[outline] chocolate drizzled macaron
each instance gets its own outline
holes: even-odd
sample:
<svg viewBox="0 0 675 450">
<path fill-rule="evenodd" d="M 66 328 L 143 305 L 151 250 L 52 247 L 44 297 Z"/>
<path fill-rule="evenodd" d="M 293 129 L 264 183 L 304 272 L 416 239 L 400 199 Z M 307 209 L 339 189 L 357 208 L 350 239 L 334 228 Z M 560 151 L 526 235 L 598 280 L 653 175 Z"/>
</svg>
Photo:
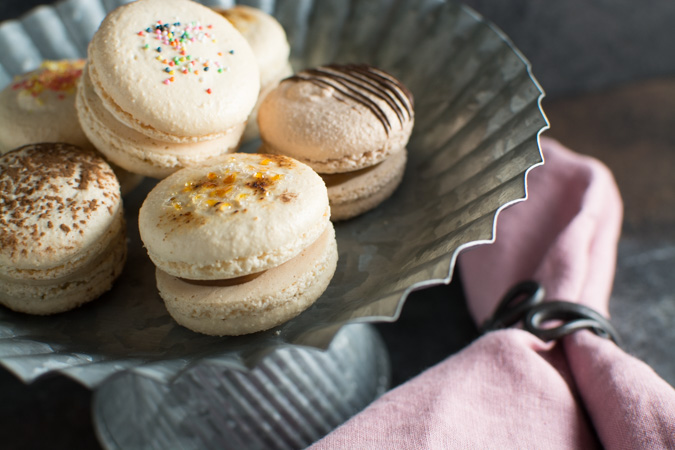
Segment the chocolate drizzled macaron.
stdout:
<svg viewBox="0 0 675 450">
<path fill-rule="evenodd" d="M 229 22 L 210 8 L 188 0 L 138 0 L 115 9 L 107 15 L 89 45 L 87 65 L 84 75 L 91 89 L 80 91 L 76 105 L 86 133 L 99 150 L 115 163 L 129 170 L 155 177 L 162 177 L 185 166 L 202 163 L 214 157 L 213 151 L 196 151 L 187 159 L 192 144 L 214 141 L 220 155 L 234 150 L 238 145 L 248 117 L 256 102 L 260 85 L 259 70 L 249 44 Z M 99 101 L 103 111 L 95 105 Z"/>
<path fill-rule="evenodd" d="M 208 166 L 182 169 L 163 180 L 151 191 L 140 209 L 139 222 L 141 237 L 151 259 L 155 263 L 158 288 L 169 312 L 179 324 L 198 332 L 213 335 L 239 335 L 271 328 L 295 316 L 312 304 L 325 290 L 336 268 L 337 250 L 326 190 L 322 179 L 309 167 L 285 156 L 236 153 Z"/>
<path fill-rule="evenodd" d="M 330 199 L 333 220 L 348 219 L 371 209 L 390 196 L 401 181 L 406 163 L 406 148 L 414 123 L 413 96 L 401 82 L 386 72 L 367 65 L 330 65 L 317 68 L 304 70 L 285 80 L 267 96 L 260 109 L 258 118 L 261 136 L 264 144 L 263 151 L 291 156 L 308 165 L 325 177 Z"/>
<path fill-rule="evenodd" d="M 109 289 L 122 270 L 126 256 L 126 232 L 119 184 L 109 165 L 97 154 L 66 144 L 53 143 L 29 145 L 12 151 L 0 157 L 0 303 L 18 312 L 43 315 L 66 311 L 96 298 Z"/>
</svg>

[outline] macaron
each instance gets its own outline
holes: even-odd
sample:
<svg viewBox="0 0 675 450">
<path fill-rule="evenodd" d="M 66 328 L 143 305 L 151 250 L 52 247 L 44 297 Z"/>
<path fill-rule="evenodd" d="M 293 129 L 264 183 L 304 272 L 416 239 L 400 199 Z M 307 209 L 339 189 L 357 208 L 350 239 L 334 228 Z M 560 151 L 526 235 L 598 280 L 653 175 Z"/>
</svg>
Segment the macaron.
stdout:
<svg viewBox="0 0 675 450">
<path fill-rule="evenodd" d="M 119 184 L 112 170 L 102 157 L 92 151 L 61 143 L 30 144 L 0 156 L 0 304 L 18 312 L 40 315 L 48 315 L 69 310 L 97 298 L 112 287 L 114 280 L 120 275 L 126 259 L 126 230 Z"/>
<path fill-rule="evenodd" d="M 257 100 L 260 84 L 257 62 L 249 45 L 240 33 L 223 17 L 209 8 L 188 0 L 140 0 L 118 7 L 106 16 L 89 44 L 86 74 L 89 78 L 92 90 L 109 115 L 122 125 L 158 142 L 152 149 L 162 148 L 162 144 L 191 144 L 220 139 L 220 154 L 233 151 L 239 141 L 247 119 Z M 120 149 L 100 139 L 96 147 L 108 157 L 130 171 L 139 170 L 135 160 L 127 161 L 117 153 Z M 142 147 L 137 150 L 146 152 L 147 161 L 157 165 L 152 152 Z M 80 117 L 88 117 L 83 102 L 76 103 Z M 213 156 L 209 154 L 191 161 L 202 163 Z"/>
<path fill-rule="evenodd" d="M 150 258 L 156 266 L 157 285 L 168 311 L 178 323 L 194 331 L 211 335 L 240 335 L 269 329 L 294 317 L 315 302 L 325 290 L 333 276 L 337 262 L 337 245 L 330 215 L 327 191 L 323 181 L 310 167 L 284 156 L 236 153 L 224 157 L 206 167 L 185 168 L 160 181 L 148 195 L 139 212 L 140 235 Z"/>
<path fill-rule="evenodd" d="M 236 149 L 239 144 L 245 123 L 240 124 L 232 128 L 230 133 L 216 139 L 189 143 L 161 142 L 119 122 L 105 107 L 100 97 L 96 96 L 86 67 L 77 91 L 78 117 L 89 140 L 115 165 L 128 167 L 135 172 L 148 177 L 161 179 L 182 168 L 200 164 L 225 152 Z"/>
<path fill-rule="evenodd" d="M 289 60 L 290 48 L 285 31 L 280 23 L 272 16 L 257 8 L 244 5 L 237 5 L 228 9 L 215 8 L 222 15 L 242 34 L 249 44 L 256 58 L 259 67 L 261 84 L 259 98 L 249 118 L 243 137 L 244 143 L 258 137 L 257 112 L 262 101 L 267 94 L 278 85 L 281 80 L 291 75 L 293 71 Z"/>
<path fill-rule="evenodd" d="M 0 155 L 27 144 L 46 142 L 64 142 L 84 148 L 94 148 L 87 138 L 78 121 L 75 106 L 75 95 L 85 62 L 82 58 L 73 60 L 43 61 L 38 69 L 18 76 L 4 89 L 0 92 Z M 142 177 L 115 166 L 112 166 L 120 182 L 123 195 L 130 192 L 141 182 Z"/>
<path fill-rule="evenodd" d="M 388 73 L 368 65 L 329 65 L 317 68 L 304 70 L 282 81 L 264 100 L 259 110 L 258 119 L 263 146 L 261 151 L 290 156 L 310 166 L 322 176 L 340 174 L 326 179 L 329 190 L 333 221 L 349 219 L 372 209 L 392 194 L 402 178 L 406 162 L 406 146 L 414 126 L 414 107 L 412 94 L 401 82 Z"/>
</svg>

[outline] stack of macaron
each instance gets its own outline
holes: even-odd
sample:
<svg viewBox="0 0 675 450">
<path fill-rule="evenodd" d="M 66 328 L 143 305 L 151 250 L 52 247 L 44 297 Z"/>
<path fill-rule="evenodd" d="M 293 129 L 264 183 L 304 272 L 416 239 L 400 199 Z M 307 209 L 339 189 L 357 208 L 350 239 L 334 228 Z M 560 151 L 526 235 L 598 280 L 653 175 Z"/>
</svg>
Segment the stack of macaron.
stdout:
<svg viewBox="0 0 675 450">
<path fill-rule="evenodd" d="M 126 257 L 126 231 L 119 185 L 116 176 L 104 159 L 95 153 L 68 144 L 46 143 L 24 146 L 0 156 L 0 303 L 16 311 L 40 315 L 54 314 L 72 309 L 96 298 L 109 289 L 122 270 Z"/>
<path fill-rule="evenodd" d="M 181 168 L 204 163 L 211 159 L 235 150 L 239 145 L 248 117 L 258 98 L 260 79 L 257 62 L 246 39 L 224 18 L 212 9 L 188 0 L 140 0 L 117 8 L 106 16 L 89 45 L 87 62 L 78 91 L 76 105 L 80 121 L 89 140 L 112 162 L 130 171 L 155 178 L 162 178 Z"/>
<path fill-rule="evenodd" d="M 407 158 L 406 146 L 414 125 L 413 97 L 407 88 L 390 74 L 368 65 L 329 65 L 305 70 L 282 81 L 279 86 L 267 95 L 259 109 L 258 120 L 264 152 L 290 156 L 310 166 L 322 176 L 327 184 L 333 220 L 344 220 L 354 217 L 374 208 L 391 195 L 402 180 Z"/>
<path fill-rule="evenodd" d="M 284 30 L 271 16 L 248 6 L 218 11 L 187 0 L 139 0 L 117 8 L 107 15 L 90 43 L 87 61 L 49 63 L 0 94 L 0 131 L 0 154 L 23 143 L 32 131 L 50 131 L 46 134 L 31 133 L 34 139 L 71 142 L 34 144 L 15 149 L 0 157 L 0 303 L 18 311 L 42 315 L 64 311 L 91 300 L 108 290 L 122 269 L 126 257 L 125 228 L 118 180 L 102 157 L 135 174 L 161 179 L 146 197 L 138 216 L 141 239 L 156 269 L 157 290 L 174 320 L 193 331 L 216 336 L 246 334 L 270 329 L 301 313 L 320 297 L 334 276 L 338 255 L 333 220 L 346 220 L 373 208 L 390 196 L 402 179 L 406 163 L 406 147 L 414 122 L 412 95 L 395 77 L 368 65 L 333 65 L 305 70 L 290 77 L 289 48 Z M 255 136 L 257 122 L 263 142 L 260 154 L 235 153 L 241 141 Z M 73 110 L 81 126 L 72 125 Z M 48 125 L 31 127 L 39 119 Z M 71 95 L 70 103 L 57 103 Z"/>
<path fill-rule="evenodd" d="M 262 101 L 268 93 L 278 85 L 280 81 L 293 73 L 289 60 L 290 48 L 285 31 L 279 22 L 272 16 L 259 9 L 244 5 L 238 5 L 227 9 L 215 9 L 223 16 L 246 38 L 256 58 L 260 72 L 260 91 L 257 102 L 249 118 L 243 137 L 244 143 L 258 137 L 257 112 Z"/>
<path fill-rule="evenodd" d="M 86 149 L 93 149 L 77 119 L 75 108 L 75 93 L 86 61 L 77 59 L 72 60 L 44 61 L 38 69 L 16 77 L 13 82 L 0 92 L 0 155 L 19 147 L 30 144 L 46 142 L 64 142 Z M 113 166 L 121 186 L 122 194 L 130 192 L 141 182 L 142 176 L 131 173 L 119 167 Z"/>
<path fill-rule="evenodd" d="M 308 166 L 285 156 L 236 153 L 226 157 L 221 162 L 205 167 L 185 168 L 160 181 L 147 197 L 139 212 L 139 226 L 141 238 L 156 269 L 157 286 L 169 312 L 178 323 L 194 331 L 211 335 L 239 335 L 265 330 L 283 323 L 306 309 L 323 293 L 333 276 L 337 261 L 337 246 L 325 186 L 321 178 Z"/>
</svg>

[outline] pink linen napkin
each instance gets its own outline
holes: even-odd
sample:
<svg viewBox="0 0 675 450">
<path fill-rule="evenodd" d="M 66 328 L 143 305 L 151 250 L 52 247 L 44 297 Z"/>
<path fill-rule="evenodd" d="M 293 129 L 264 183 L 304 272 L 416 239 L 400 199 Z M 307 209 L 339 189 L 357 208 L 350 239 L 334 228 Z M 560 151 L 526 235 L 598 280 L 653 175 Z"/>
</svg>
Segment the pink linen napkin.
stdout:
<svg viewBox="0 0 675 450">
<path fill-rule="evenodd" d="M 675 390 L 644 363 L 627 354 L 611 341 L 584 330 L 547 344 L 519 327 L 487 333 L 463 350 L 381 397 L 362 412 L 315 444 L 314 449 L 356 448 L 363 449 L 520 448 L 640 448 L 675 448 Z M 476 247 L 463 253 L 459 260 L 469 310 L 479 326 L 493 313 L 500 299 L 509 288 L 520 281 L 533 279 L 543 284 L 547 292 L 546 298 L 582 303 L 607 316 L 622 216 L 622 206 L 618 190 L 610 172 L 596 160 L 576 154 L 551 139 L 542 138 L 541 145 L 546 164 L 528 174 L 529 199 L 502 212 L 499 217 L 495 244 Z"/>
</svg>

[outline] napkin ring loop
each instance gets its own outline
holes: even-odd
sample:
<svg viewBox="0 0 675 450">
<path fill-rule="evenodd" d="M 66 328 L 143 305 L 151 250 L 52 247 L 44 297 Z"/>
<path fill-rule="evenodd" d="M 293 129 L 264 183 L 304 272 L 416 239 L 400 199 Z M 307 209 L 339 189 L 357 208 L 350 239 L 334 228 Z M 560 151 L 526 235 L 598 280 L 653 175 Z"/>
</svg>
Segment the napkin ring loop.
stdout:
<svg viewBox="0 0 675 450">
<path fill-rule="evenodd" d="M 555 340 L 582 329 L 587 329 L 599 336 L 611 340 L 620 346 L 620 338 L 617 332 L 608 320 L 596 311 L 583 305 L 565 301 L 543 301 L 545 294 L 545 290 L 541 284 L 529 280 L 517 284 L 505 294 L 493 316 L 484 323 L 481 330 L 485 332 L 512 326 L 522 320 L 524 329 L 545 341 Z"/>
</svg>

